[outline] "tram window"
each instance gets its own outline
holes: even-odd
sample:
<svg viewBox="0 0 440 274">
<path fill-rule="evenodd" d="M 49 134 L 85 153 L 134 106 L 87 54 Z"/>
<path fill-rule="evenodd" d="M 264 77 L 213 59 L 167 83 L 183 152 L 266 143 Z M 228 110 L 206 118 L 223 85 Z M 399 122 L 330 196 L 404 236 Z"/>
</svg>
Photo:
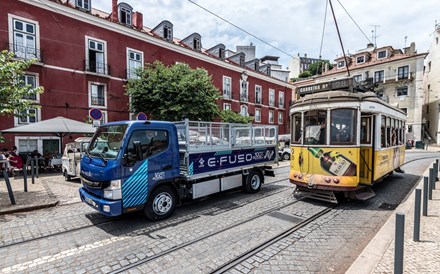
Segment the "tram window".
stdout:
<svg viewBox="0 0 440 274">
<path fill-rule="evenodd" d="M 386 137 L 387 135 L 386 142 L 387 140 L 386 147 L 390 147 L 392 144 L 392 142 L 391 137 L 392 139 L 391 132 L 391 119 L 390 117 L 386 117 L 386 133 L 387 133 Z"/>
<path fill-rule="evenodd" d="M 362 117 L 361 120 L 361 144 L 370 144 L 371 142 L 371 117 Z"/>
<path fill-rule="evenodd" d="M 335 109 L 331 111 L 331 118 L 330 125 L 331 123 L 330 133 L 331 139 L 331 144 L 340 144 L 351 145 L 355 144 L 356 140 L 356 114 L 355 110 L 351 109 Z"/>
<path fill-rule="evenodd" d="M 326 121 L 326 113 L 328 112 L 322 110 L 318 111 L 319 110 L 309 111 L 304 113 L 304 124 L 305 128 L 304 133 L 304 144 L 308 145 L 313 144 L 325 145 L 326 135 L 325 129 Z"/>
<path fill-rule="evenodd" d="M 292 115 L 292 135 L 293 133 L 292 143 L 300 143 L 301 141 L 301 113 L 297 113 Z"/>
<path fill-rule="evenodd" d="M 385 116 L 382 116 L 381 121 L 381 146 L 382 148 L 386 147 L 386 141 L 385 143 L 386 137 L 386 121 Z"/>
</svg>

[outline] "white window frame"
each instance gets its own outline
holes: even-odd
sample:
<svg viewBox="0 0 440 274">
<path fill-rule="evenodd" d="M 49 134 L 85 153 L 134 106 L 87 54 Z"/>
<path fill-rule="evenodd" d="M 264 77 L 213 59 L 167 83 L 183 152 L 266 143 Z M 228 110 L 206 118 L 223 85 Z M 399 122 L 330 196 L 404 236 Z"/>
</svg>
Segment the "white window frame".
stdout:
<svg viewBox="0 0 440 274">
<path fill-rule="evenodd" d="M 386 50 L 380 50 L 382 51 L 378 51 L 377 54 L 377 58 L 378 60 L 387 58 L 388 56 L 388 51 Z M 385 52 L 385 57 L 379 57 L 380 53 L 382 53 Z"/>
<path fill-rule="evenodd" d="M 255 122 L 261 122 L 261 108 L 256 108 L 255 111 Z M 258 116 L 257 114 L 258 112 Z"/>
<path fill-rule="evenodd" d="M 363 79 L 363 75 L 361 74 L 357 74 L 359 75 L 354 75 L 353 78 L 353 80 L 357 82 L 361 82 Z M 360 80 L 357 80 L 358 79 Z"/>
<path fill-rule="evenodd" d="M 346 61 L 344 60 L 339 61 L 337 62 L 337 66 L 338 68 L 342 68 L 346 67 Z"/>
<path fill-rule="evenodd" d="M 88 71 L 88 72 L 92 73 L 103 74 L 107 75 L 108 73 L 107 64 L 108 66 L 107 59 L 107 43 L 105 40 L 97 39 L 97 38 L 85 35 L 85 49 L 86 53 L 85 54 L 88 64 L 90 68 L 90 60 L 89 51 L 92 49 L 89 49 L 89 41 L 93 41 L 98 43 L 102 43 L 103 45 L 103 68 L 98 68 L 96 65 L 96 72 Z M 98 69 L 100 69 L 102 70 L 98 72 Z"/>
<path fill-rule="evenodd" d="M 199 40 L 202 40 L 198 37 L 193 37 L 193 49 L 199 51 L 201 50 L 201 41 Z"/>
<path fill-rule="evenodd" d="M 240 115 L 245 116 L 249 116 L 248 107 L 247 105 L 241 105 L 240 108 Z"/>
<path fill-rule="evenodd" d="M 123 24 L 130 26 L 132 25 L 132 20 L 133 10 L 131 9 L 125 5 L 120 5 L 119 8 L 118 13 L 119 17 L 119 21 Z M 125 22 L 122 21 L 122 14 L 125 13 Z"/>
<path fill-rule="evenodd" d="M 37 73 L 29 72 L 25 72 L 23 76 L 24 76 L 26 80 L 26 76 L 29 76 L 34 77 L 35 81 L 35 87 L 33 88 L 36 88 L 40 86 L 39 83 L 39 74 Z M 34 101 L 36 103 L 40 103 L 40 94 L 38 93 L 36 93 L 36 99 L 32 101 Z M 25 85 L 27 84 L 25 79 Z"/>
<path fill-rule="evenodd" d="M 273 124 L 274 122 L 274 112 L 273 110 L 269 110 L 269 114 L 268 119 L 270 124 Z"/>
<path fill-rule="evenodd" d="M 255 104 L 262 104 L 262 87 L 259 85 L 255 85 Z"/>
<path fill-rule="evenodd" d="M 91 9 L 91 0 L 75 0 L 75 3 L 76 7 L 84 10 L 90 11 Z"/>
<path fill-rule="evenodd" d="M 10 46 L 9 49 L 12 53 L 13 51 L 17 57 L 26 59 L 35 58 L 39 61 L 41 60 L 41 55 L 39 54 L 40 48 L 40 31 L 39 22 L 34 20 L 29 19 L 24 17 L 18 16 L 11 14 L 8 13 L 8 24 L 9 42 Z M 35 52 L 33 56 L 32 54 L 28 57 L 30 58 L 26 58 L 27 54 L 27 52 L 21 52 L 21 54 L 24 54 L 24 57 L 16 53 L 20 53 L 19 51 L 15 50 L 15 46 L 17 46 L 15 42 L 14 35 L 15 35 L 14 26 L 14 20 L 19 21 L 26 24 L 33 24 L 35 29 L 34 39 L 35 45 Z M 27 45 L 22 45 L 25 46 Z"/>
<path fill-rule="evenodd" d="M 247 81 L 240 80 L 240 101 L 249 102 L 249 82 Z M 244 98 L 243 96 L 244 94 Z"/>
<path fill-rule="evenodd" d="M 20 126 L 31 124 L 41 121 L 41 108 L 30 108 L 25 111 L 29 113 L 29 110 L 34 110 L 35 112 L 35 116 L 33 117 L 28 117 L 30 116 L 24 117 L 20 117 L 14 116 L 14 125 L 15 127 Z M 29 119 L 31 118 L 35 118 L 35 122 L 30 122 Z M 22 121 L 21 119 L 26 119 L 26 121 Z"/>
<path fill-rule="evenodd" d="M 127 79 L 136 79 L 140 78 L 135 74 L 135 69 L 140 67 L 143 68 L 144 66 L 144 53 L 141 51 L 126 47 L 127 65 Z M 140 61 L 133 60 L 131 59 L 130 54 L 132 53 L 136 55 L 140 55 Z M 130 65 L 132 60 L 133 61 L 134 64 L 135 62 L 140 64 L 140 66 L 136 66 L 135 68 L 131 68 L 131 66 Z"/>
<path fill-rule="evenodd" d="M 398 66 L 396 70 L 396 80 L 399 80 L 410 79 L 411 74 L 410 65 L 405 65 L 401 66 Z M 407 77 L 405 77 L 399 78 L 399 68 L 403 68 L 406 67 L 408 68 L 407 75 Z"/>
<path fill-rule="evenodd" d="M 105 83 L 93 82 L 89 81 L 88 84 L 88 103 L 90 108 L 95 108 L 106 109 L 107 107 L 107 86 Z M 99 85 L 104 86 L 104 106 L 96 105 L 94 105 L 93 106 L 91 97 L 92 93 L 92 85 Z"/>
<path fill-rule="evenodd" d="M 231 104 L 229 103 L 223 103 L 223 110 L 231 110 L 232 108 L 231 109 Z"/>
<path fill-rule="evenodd" d="M 278 124 L 282 124 L 283 122 L 283 112 L 279 111 L 278 114 Z"/>
<path fill-rule="evenodd" d="M 232 78 L 227 76 L 223 76 L 222 86 L 223 98 L 226 99 L 231 99 L 232 85 Z M 227 80 L 229 80 L 229 86 L 226 84 Z"/>
<path fill-rule="evenodd" d="M 361 56 L 357 56 L 356 59 L 356 64 L 362 64 L 366 62 L 366 56 L 364 55 L 359 55 Z M 359 58 L 363 58 L 361 62 L 359 62 Z"/>
<path fill-rule="evenodd" d="M 402 86 L 400 87 L 396 87 L 396 96 L 408 96 L 409 92 L 409 87 L 407 86 Z M 406 87 L 406 94 L 403 94 L 399 95 L 398 93 L 400 88 L 401 91 L 401 89 L 405 89 Z"/>
<path fill-rule="evenodd" d="M 269 106 L 274 107 L 275 105 L 275 90 L 273 89 L 269 89 Z"/>
<path fill-rule="evenodd" d="M 279 99 L 278 97 L 279 108 L 284 108 L 285 99 L 284 97 L 284 93 L 283 91 L 279 91 Z"/>
</svg>

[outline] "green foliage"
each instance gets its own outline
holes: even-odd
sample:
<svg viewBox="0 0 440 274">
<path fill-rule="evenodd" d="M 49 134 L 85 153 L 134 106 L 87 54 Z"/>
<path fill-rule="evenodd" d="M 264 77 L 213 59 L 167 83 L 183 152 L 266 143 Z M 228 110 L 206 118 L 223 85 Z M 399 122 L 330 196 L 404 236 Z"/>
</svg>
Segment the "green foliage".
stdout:
<svg viewBox="0 0 440 274">
<path fill-rule="evenodd" d="M 254 117 L 250 116 L 244 116 L 231 110 L 225 110 L 220 113 L 220 116 L 222 120 L 222 122 L 229 123 L 241 123 L 245 124 L 250 123 L 253 121 Z"/>
<path fill-rule="evenodd" d="M 219 109 L 215 101 L 220 98 L 219 90 L 213 85 L 211 77 L 208 75 L 206 70 L 200 68 L 192 69 L 186 64 L 181 63 L 168 67 L 159 61 L 157 61 L 152 64 L 147 64 L 143 70 L 137 70 L 138 79 L 130 79 L 126 85 L 127 93 L 131 98 L 130 105 L 130 110 L 134 113 L 143 112 L 149 114 L 149 119 L 154 120 L 180 121 L 181 119 L 212 121 L 219 116 Z"/>
<path fill-rule="evenodd" d="M 30 98 L 35 95 L 43 92 L 43 87 L 32 88 L 32 85 L 25 85 L 23 79 L 24 71 L 33 64 L 37 60 L 13 60 L 14 53 L 5 50 L 0 52 L 0 115 L 4 115 L 13 114 L 20 117 L 25 116 L 25 110 L 31 108 L 38 108 L 34 101 L 26 98 Z"/>
<path fill-rule="evenodd" d="M 328 68 L 329 70 L 332 69 L 332 66 L 329 61 L 320 61 L 310 64 L 308 70 L 311 74 L 312 75 L 321 75 L 324 68 L 325 68 L 325 64 L 327 64 L 329 68 Z"/>
<path fill-rule="evenodd" d="M 300 73 L 298 77 L 301 78 L 307 78 L 312 76 L 313 75 L 309 72 L 311 71 L 306 70 L 304 71 L 301 73 Z"/>
</svg>

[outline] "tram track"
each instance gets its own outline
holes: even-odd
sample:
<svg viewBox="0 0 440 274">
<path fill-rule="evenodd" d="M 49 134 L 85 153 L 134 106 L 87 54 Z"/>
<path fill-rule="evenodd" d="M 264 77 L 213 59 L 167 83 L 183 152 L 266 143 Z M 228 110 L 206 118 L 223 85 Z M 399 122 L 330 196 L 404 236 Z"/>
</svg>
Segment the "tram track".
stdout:
<svg viewBox="0 0 440 274">
<path fill-rule="evenodd" d="M 112 224 L 118 227 L 118 223 L 123 223 L 127 222 L 127 218 L 122 217 L 117 219 L 106 219 L 102 221 L 79 227 L 58 232 L 27 239 L 21 241 L 13 242 L 6 244 L 0 246 L 0 250 L 7 248 L 45 239 L 52 237 L 63 236 L 83 230 L 95 227 L 101 228 L 107 225 Z M 207 213 L 193 212 L 189 218 L 180 218 L 184 216 L 180 216 L 168 223 L 162 226 L 155 228 L 151 229 L 148 233 L 152 233 L 155 231 L 166 228 L 166 227 L 175 226 L 182 223 L 197 219 L 202 215 L 214 215 L 208 211 Z M 218 209 L 219 212 L 215 215 L 227 212 L 235 209 L 239 207 L 245 206 L 260 200 L 280 193 L 286 190 L 284 189 L 280 189 L 278 190 L 274 190 L 265 194 L 265 195 L 251 195 L 248 201 L 231 208 L 225 209 Z M 274 180 L 266 183 L 263 185 L 270 185 L 278 183 L 287 180 L 287 177 L 282 179 Z M 184 203 L 183 205 L 187 205 L 196 203 L 201 202 L 196 200 L 188 203 Z M 215 207 L 216 203 L 211 206 Z M 139 224 L 140 227 L 145 225 Z M 143 217 L 137 216 L 135 216 L 141 218 Z M 255 196 L 255 198 L 251 197 Z"/>
</svg>

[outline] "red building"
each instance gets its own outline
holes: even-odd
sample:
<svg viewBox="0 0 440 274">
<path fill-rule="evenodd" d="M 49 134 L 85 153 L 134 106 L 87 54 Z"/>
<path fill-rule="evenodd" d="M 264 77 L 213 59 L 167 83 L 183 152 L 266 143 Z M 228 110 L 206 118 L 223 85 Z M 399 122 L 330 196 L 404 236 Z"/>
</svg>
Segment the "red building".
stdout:
<svg viewBox="0 0 440 274">
<path fill-rule="evenodd" d="M 142 13 L 133 11 L 130 5 L 113 0 L 112 10 L 107 13 L 92 8 L 92 0 L 10 0 L 0 2 L 0 45 L 2 50 L 6 49 L 14 52 L 17 59 L 37 58 L 38 62 L 31 66 L 26 73 L 25 81 L 29 84 L 44 87 L 44 93 L 35 97 L 36 102 L 42 106 L 38 109 L 29 109 L 36 116 L 25 118 L 0 116 L 0 130 L 61 116 L 80 121 L 89 119 L 88 115 L 91 108 L 100 108 L 103 113 L 103 122 L 132 119 L 128 108 L 129 99 L 125 94 L 124 83 L 133 76 L 133 69 L 158 60 L 167 65 L 183 62 L 194 68 L 203 67 L 212 75 L 213 82 L 223 96 L 218 102 L 219 107 L 254 116 L 254 124 L 279 124 L 279 134 L 288 133 L 288 111 L 292 96 L 293 85 L 270 77 L 270 66 L 258 64 L 258 60 L 251 62 L 244 62 L 244 52 L 225 58 L 225 47 L 222 43 L 205 50 L 201 45 L 201 36 L 196 32 L 181 40 L 173 38 L 173 24 L 165 20 L 153 29 L 143 27 Z M 16 145 L 21 153 L 37 149 L 41 152 L 60 150 L 57 136 L 24 136 L 5 134 L 6 142 L 0 146 L 9 147 Z"/>
</svg>

